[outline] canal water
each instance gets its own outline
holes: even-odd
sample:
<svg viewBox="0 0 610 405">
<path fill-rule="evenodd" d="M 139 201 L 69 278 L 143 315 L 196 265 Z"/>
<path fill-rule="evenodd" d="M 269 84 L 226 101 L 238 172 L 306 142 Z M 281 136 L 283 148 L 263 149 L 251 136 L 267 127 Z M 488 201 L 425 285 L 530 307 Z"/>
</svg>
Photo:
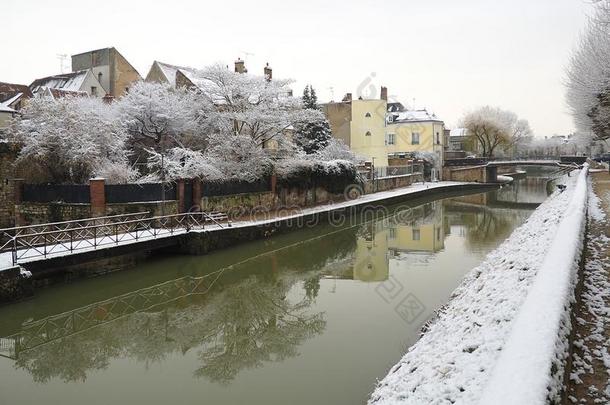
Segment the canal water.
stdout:
<svg viewBox="0 0 610 405">
<path fill-rule="evenodd" d="M 547 197 L 546 177 L 529 177 L 495 192 L 412 202 L 388 208 L 386 218 L 351 220 L 341 226 L 322 225 L 198 257 L 157 256 L 133 270 L 40 290 L 32 300 L 0 308 L 0 404 L 212 404 L 364 404 L 375 384 L 419 337 L 420 329 L 448 299 L 463 277 L 530 215 L 535 206 Z"/>
</svg>

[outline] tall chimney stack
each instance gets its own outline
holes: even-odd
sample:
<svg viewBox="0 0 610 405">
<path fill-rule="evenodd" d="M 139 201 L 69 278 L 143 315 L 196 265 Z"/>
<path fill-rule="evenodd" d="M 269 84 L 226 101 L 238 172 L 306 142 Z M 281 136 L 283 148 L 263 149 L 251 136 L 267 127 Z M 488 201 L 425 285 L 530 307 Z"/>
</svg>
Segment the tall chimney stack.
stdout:
<svg viewBox="0 0 610 405">
<path fill-rule="evenodd" d="M 272 79 L 272 69 L 269 65 L 269 63 L 266 63 L 266 65 L 264 68 L 264 76 L 267 81 L 271 81 Z"/>
<path fill-rule="evenodd" d="M 247 70 L 245 66 L 245 62 L 239 58 L 235 61 L 235 72 L 238 73 L 247 73 Z"/>
<path fill-rule="evenodd" d="M 342 98 L 342 102 L 351 102 L 352 100 L 352 93 L 346 93 L 343 99 Z"/>
<path fill-rule="evenodd" d="M 381 86 L 381 90 L 380 97 L 381 100 L 385 100 L 387 103 L 388 99 L 388 91 L 387 87 L 383 86 Z"/>
</svg>

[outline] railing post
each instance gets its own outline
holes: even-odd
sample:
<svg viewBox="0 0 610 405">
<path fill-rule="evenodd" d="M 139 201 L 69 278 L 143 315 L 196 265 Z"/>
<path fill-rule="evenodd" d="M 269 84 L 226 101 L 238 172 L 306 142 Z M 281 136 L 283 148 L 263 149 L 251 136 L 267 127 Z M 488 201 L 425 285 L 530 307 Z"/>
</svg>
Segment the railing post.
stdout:
<svg viewBox="0 0 610 405">
<path fill-rule="evenodd" d="M 12 263 L 13 265 L 17 264 L 17 236 L 16 234 L 13 238 L 13 242 L 12 257 Z"/>
</svg>

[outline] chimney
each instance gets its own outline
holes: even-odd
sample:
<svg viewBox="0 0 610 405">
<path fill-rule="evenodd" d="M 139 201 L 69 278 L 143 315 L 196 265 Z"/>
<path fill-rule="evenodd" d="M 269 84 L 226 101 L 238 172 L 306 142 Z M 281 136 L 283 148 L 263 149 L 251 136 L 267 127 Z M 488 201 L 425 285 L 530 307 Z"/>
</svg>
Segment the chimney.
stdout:
<svg viewBox="0 0 610 405">
<path fill-rule="evenodd" d="M 266 63 L 266 65 L 264 69 L 264 76 L 267 81 L 271 81 L 272 79 L 272 69 L 269 65 L 269 63 Z"/>
<path fill-rule="evenodd" d="M 383 86 L 381 86 L 381 90 L 380 97 L 381 100 L 385 100 L 387 103 L 388 99 L 388 91 L 387 87 Z"/>
<path fill-rule="evenodd" d="M 245 62 L 239 58 L 237 59 L 239 60 L 235 61 L 235 72 L 238 73 L 247 73 L 247 70 L 245 66 Z"/>
<path fill-rule="evenodd" d="M 352 93 L 346 93 L 343 99 L 342 98 L 342 102 L 351 102 L 352 100 Z"/>
<path fill-rule="evenodd" d="M 114 101 L 115 97 L 107 93 L 102 99 L 103 102 L 107 104 L 111 104 Z"/>
</svg>

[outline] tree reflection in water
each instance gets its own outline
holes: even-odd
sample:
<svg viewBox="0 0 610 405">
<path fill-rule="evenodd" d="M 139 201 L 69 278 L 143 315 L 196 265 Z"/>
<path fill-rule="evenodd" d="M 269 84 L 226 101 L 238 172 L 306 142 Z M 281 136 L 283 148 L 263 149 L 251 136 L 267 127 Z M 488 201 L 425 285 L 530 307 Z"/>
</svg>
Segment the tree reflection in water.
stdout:
<svg viewBox="0 0 610 405">
<path fill-rule="evenodd" d="M 373 254 L 367 239 L 391 240 L 385 229 L 395 228 L 397 237 L 392 243 L 401 246 L 400 227 L 421 227 L 432 223 L 438 232 L 430 233 L 430 237 L 443 239 L 448 233 L 441 228 L 459 225 L 466 229 L 466 243 L 475 246 L 497 242 L 510 234 L 516 221 L 521 222 L 529 215 L 528 211 L 489 208 L 485 200 L 477 201 L 472 198 L 486 198 L 480 195 L 467 199 L 454 199 L 425 204 L 381 221 L 341 229 L 319 228 L 309 234 L 311 239 L 296 235 L 292 240 L 297 242 L 274 251 L 267 251 L 220 271 L 200 277 L 184 277 L 33 322 L 23 324 L 21 332 L 10 336 L 16 343 L 15 366 L 29 372 L 35 381 L 43 383 L 54 377 L 66 381 L 85 381 L 89 373 L 107 368 L 113 359 L 129 359 L 147 366 L 167 360 L 173 354 L 183 355 L 190 351 L 198 360 L 193 375 L 221 384 L 228 384 L 243 370 L 261 367 L 267 362 L 281 361 L 299 355 L 298 348 L 304 341 L 322 333 L 326 327 L 325 313 L 313 311 L 322 277 L 353 278 L 358 263 L 363 262 L 387 267 L 387 250 L 390 246 L 380 240 L 372 247 L 384 250 L 368 259 L 357 255 Z M 173 289 L 168 299 L 144 305 L 139 300 L 156 296 L 162 289 L 152 290 L 160 285 Z M 198 274 L 197 266 L 206 266 L 205 261 L 176 260 L 177 266 L 185 265 L 183 274 Z M 28 338 L 34 336 L 45 343 L 27 345 Z M 88 317 L 76 328 L 75 315 Z M 192 289 L 203 278 L 205 290 Z M 383 277 L 373 277 L 370 281 L 383 281 Z M 387 278 L 388 272 L 376 272 Z"/>
</svg>

